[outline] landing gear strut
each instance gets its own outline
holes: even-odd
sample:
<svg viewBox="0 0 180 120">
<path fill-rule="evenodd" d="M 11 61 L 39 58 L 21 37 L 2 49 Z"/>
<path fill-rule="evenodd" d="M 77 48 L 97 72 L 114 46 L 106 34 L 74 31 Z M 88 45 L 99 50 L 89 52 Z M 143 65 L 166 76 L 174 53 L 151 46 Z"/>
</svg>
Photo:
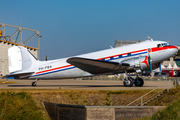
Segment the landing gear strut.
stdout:
<svg viewBox="0 0 180 120">
<path fill-rule="evenodd" d="M 142 78 L 141 78 L 137 75 L 136 79 L 133 79 L 133 78 L 129 76 L 127 72 L 125 72 L 126 76 L 126 77 L 123 82 L 124 86 L 127 87 L 132 87 L 133 85 L 133 84 L 137 87 L 142 87 L 144 84 L 144 82 Z"/>
<path fill-rule="evenodd" d="M 32 82 L 32 86 L 36 86 L 36 83 L 40 80 L 38 79 L 37 78 L 35 82 Z"/>
<path fill-rule="evenodd" d="M 125 87 L 132 87 L 134 82 L 134 79 L 133 78 L 128 76 L 129 77 L 125 78 L 123 82 Z"/>
<path fill-rule="evenodd" d="M 134 79 L 133 78 L 129 76 L 129 75 L 125 70 L 126 77 L 123 82 L 123 83 L 125 87 L 132 87 L 134 82 Z"/>
</svg>

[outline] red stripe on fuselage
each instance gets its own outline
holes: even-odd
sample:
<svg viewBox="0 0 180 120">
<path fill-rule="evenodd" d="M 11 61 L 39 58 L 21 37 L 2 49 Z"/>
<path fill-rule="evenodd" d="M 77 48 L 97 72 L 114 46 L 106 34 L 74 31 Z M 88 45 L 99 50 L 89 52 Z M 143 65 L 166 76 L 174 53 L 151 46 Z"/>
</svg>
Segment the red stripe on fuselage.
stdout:
<svg viewBox="0 0 180 120">
<path fill-rule="evenodd" d="M 160 48 L 156 47 L 155 47 L 151 49 L 153 53 L 154 52 L 164 50 L 172 49 L 176 48 L 174 49 L 179 49 L 175 46 L 166 46 L 162 47 L 158 47 Z"/>
<path fill-rule="evenodd" d="M 127 55 L 129 53 L 133 53 L 131 54 L 136 53 L 146 51 L 148 50 L 146 49 L 142 49 L 144 50 L 140 50 L 131 52 L 120 54 L 112 56 L 102 58 L 96 59 L 99 60 L 104 59 L 108 59 L 112 57 L 118 57 L 120 55 Z"/>
<path fill-rule="evenodd" d="M 163 46 L 165 47 L 156 48 L 158 47 L 151 48 L 151 52 L 162 51 L 160 50 L 174 49 L 172 48 L 179 49 L 175 46 Z M 105 59 L 109 59 L 111 57 L 118 57 L 120 55 L 127 55 L 129 53 L 133 53 L 131 54 L 135 53 L 147 51 L 147 49 L 142 49 L 144 50 L 139 50 L 131 52 L 120 54 L 112 56 L 102 58 L 96 59 L 98 60 Z M 38 74 L 51 71 L 64 68 L 74 66 L 72 65 L 67 65 L 65 66 L 64 66 L 56 68 L 51 69 L 38 72 L 35 74 Z M 148 67 L 147 63 L 147 60 L 143 61 Z"/>
</svg>

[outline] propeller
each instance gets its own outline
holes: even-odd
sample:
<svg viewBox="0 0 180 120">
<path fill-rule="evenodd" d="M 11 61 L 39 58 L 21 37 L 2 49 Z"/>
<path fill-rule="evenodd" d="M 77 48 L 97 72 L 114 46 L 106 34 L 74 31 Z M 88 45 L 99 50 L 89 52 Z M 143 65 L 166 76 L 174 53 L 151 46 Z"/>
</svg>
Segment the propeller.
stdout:
<svg viewBox="0 0 180 120">
<path fill-rule="evenodd" d="M 152 76 L 152 62 L 150 62 L 150 72 Z"/>
<path fill-rule="evenodd" d="M 151 58 L 149 54 L 148 55 L 148 60 L 150 68 L 150 73 L 152 76 L 152 67 L 154 60 L 152 59 Z M 159 68 L 160 73 L 162 71 L 161 67 L 161 63 L 157 63 Z"/>
<path fill-rule="evenodd" d="M 158 63 L 159 71 L 162 72 L 161 69 L 161 63 Z"/>
<path fill-rule="evenodd" d="M 150 56 L 151 48 L 148 48 L 148 60 L 150 68 L 150 74 L 152 77 L 152 64 L 154 60 L 152 60 Z"/>
<path fill-rule="evenodd" d="M 150 68 L 150 73 L 152 77 L 152 65 L 154 61 L 155 60 L 151 59 L 150 52 L 151 52 L 151 48 L 148 48 L 148 60 Z M 159 70 L 161 73 L 161 63 L 158 63 Z"/>
</svg>

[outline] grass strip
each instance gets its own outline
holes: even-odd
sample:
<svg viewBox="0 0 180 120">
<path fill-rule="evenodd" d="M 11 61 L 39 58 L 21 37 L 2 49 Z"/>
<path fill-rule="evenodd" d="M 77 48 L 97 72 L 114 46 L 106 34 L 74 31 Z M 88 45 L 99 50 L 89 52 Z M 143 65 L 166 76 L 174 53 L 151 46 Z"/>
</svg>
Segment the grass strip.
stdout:
<svg viewBox="0 0 180 120">
<path fill-rule="evenodd" d="M 11 120 L 16 119 L 37 120 L 43 120 L 43 115 L 40 111 L 31 95 L 25 92 L 21 92 L 17 93 L 13 92 L 4 92 L 0 93 L 0 120 Z"/>
<path fill-rule="evenodd" d="M 178 101 L 173 103 L 173 104 L 168 106 L 167 108 L 163 110 L 158 112 L 152 116 L 151 120 L 179 120 L 180 118 L 180 98 Z"/>
</svg>

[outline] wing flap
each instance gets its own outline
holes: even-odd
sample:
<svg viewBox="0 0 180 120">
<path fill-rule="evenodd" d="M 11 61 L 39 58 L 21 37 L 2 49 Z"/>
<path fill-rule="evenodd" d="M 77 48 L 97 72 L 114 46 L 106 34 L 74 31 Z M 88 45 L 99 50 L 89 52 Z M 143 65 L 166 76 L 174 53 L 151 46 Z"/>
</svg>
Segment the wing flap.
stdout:
<svg viewBox="0 0 180 120">
<path fill-rule="evenodd" d="M 83 69 L 81 70 L 86 71 L 92 74 L 97 74 L 112 73 L 118 73 L 124 71 L 129 67 L 129 64 L 125 63 L 121 63 L 121 64 L 116 62 L 112 62 L 104 61 L 97 60 L 84 58 L 74 57 L 70 58 L 66 61 L 69 63 L 73 65 L 78 68 Z"/>
</svg>

